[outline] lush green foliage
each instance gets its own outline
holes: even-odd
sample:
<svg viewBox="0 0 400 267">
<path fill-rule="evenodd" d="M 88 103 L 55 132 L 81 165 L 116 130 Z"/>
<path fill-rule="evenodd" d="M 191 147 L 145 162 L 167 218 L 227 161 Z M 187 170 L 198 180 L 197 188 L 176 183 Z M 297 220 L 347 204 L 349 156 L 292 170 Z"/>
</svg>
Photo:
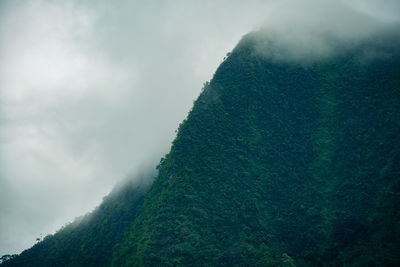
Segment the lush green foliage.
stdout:
<svg viewBox="0 0 400 267">
<path fill-rule="evenodd" d="M 144 196 L 147 190 L 149 181 L 151 181 L 151 177 L 146 177 L 148 182 L 142 182 L 126 183 L 123 187 L 119 186 L 108 196 L 103 199 L 103 203 L 91 213 L 77 219 L 72 223 L 65 226 L 55 234 L 45 237 L 43 241 L 39 242 L 30 249 L 25 251 L 13 260 L 7 261 L 5 266 L 107 266 L 111 264 L 113 247 L 122 240 L 124 234 L 135 219 L 138 210 L 142 204 Z"/>
<path fill-rule="evenodd" d="M 244 38 L 220 66 L 211 82 L 207 83 L 187 118 L 180 126 L 170 152 L 160 161 L 158 176 L 141 205 L 141 197 L 130 201 L 131 193 L 109 204 L 118 206 L 83 225 L 70 226 L 25 252 L 14 261 L 20 263 L 25 259 L 37 266 L 39 260 L 49 265 L 184 266 L 212 265 L 218 266 L 400 266 L 400 123 L 400 56 L 389 49 L 384 56 L 372 58 L 364 54 L 372 48 L 368 45 L 354 47 L 334 57 L 305 66 L 296 64 L 273 62 L 254 52 L 255 40 L 251 34 Z M 75 235 L 75 229 L 85 229 Z M 121 216 L 121 206 L 126 212 Z"/>
<path fill-rule="evenodd" d="M 170 153 L 162 161 L 159 176 L 145 200 L 143 210 L 134 223 L 130 235 L 115 253 L 114 265 L 144 265 L 148 266 L 167 265 L 275 265 L 283 264 L 282 255 L 289 255 L 297 265 L 391 265 L 399 262 L 399 186 L 400 118 L 400 67 L 398 58 L 384 58 L 363 62 L 362 47 L 331 59 L 304 67 L 292 64 L 274 63 L 253 53 L 251 36 L 244 40 L 222 64 L 195 104 L 187 119 L 182 123 Z"/>
</svg>

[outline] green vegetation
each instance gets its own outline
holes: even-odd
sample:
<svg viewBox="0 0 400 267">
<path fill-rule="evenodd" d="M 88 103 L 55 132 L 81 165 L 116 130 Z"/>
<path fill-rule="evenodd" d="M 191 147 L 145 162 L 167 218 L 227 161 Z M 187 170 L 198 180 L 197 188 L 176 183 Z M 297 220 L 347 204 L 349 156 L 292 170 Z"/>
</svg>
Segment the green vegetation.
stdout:
<svg viewBox="0 0 400 267">
<path fill-rule="evenodd" d="M 110 265 L 114 246 L 121 241 L 124 234 L 135 218 L 138 210 L 143 202 L 144 196 L 148 189 L 148 185 L 152 177 L 146 177 L 147 182 L 125 182 L 124 186 L 120 185 L 108 196 L 104 198 L 102 204 L 91 213 L 77 219 L 73 222 L 60 229 L 56 234 L 48 236 L 28 250 L 26 250 L 12 260 L 7 261 L 1 265 L 10 266 L 105 266 Z"/>
<path fill-rule="evenodd" d="M 221 65 L 210 82 L 205 83 L 203 90 L 186 119 L 180 126 L 170 151 L 160 162 L 158 176 L 143 200 L 143 191 L 123 191 L 112 199 L 108 199 L 86 220 L 68 226 L 11 260 L 5 265 L 62 266 L 246 266 L 400 266 L 400 102 L 400 63 L 398 49 L 378 47 L 387 54 L 372 59 L 366 57 L 366 51 L 376 48 L 376 44 L 355 46 L 336 56 L 305 66 L 296 64 L 273 62 L 254 52 L 256 41 L 253 33 L 245 37 Z"/>
</svg>

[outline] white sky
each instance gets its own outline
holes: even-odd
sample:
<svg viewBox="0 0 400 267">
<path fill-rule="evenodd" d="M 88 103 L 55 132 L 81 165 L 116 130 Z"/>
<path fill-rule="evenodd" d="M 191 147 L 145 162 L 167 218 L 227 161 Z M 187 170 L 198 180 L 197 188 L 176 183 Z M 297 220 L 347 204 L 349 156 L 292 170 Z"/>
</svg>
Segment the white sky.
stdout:
<svg viewBox="0 0 400 267">
<path fill-rule="evenodd" d="M 115 183 L 149 163 L 155 166 L 161 156 L 167 152 L 179 123 L 186 115 L 205 81 L 209 80 L 224 57 L 248 31 L 256 29 L 265 19 L 279 21 L 292 11 L 303 12 L 301 1 L 233 1 L 161 1 L 44 1 L 0 1 L 0 255 L 18 253 L 34 244 L 36 237 L 52 233 L 68 222 L 93 209 L 110 190 Z M 358 10 L 385 21 L 398 21 L 400 12 L 398 1 L 355 1 L 346 1 Z"/>
</svg>

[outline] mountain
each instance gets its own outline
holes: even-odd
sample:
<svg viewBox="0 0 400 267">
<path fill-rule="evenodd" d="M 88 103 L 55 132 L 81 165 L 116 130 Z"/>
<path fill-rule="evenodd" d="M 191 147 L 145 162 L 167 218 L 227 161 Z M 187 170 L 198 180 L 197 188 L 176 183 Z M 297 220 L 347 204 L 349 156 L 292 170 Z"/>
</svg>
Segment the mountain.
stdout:
<svg viewBox="0 0 400 267">
<path fill-rule="evenodd" d="M 142 205 L 144 197 L 149 188 L 150 181 L 152 181 L 153 174 L 149 172 L 147 173 L 139 173 L 134 182 L 129 180 L 119 183 L 114 189 L 93 212 L 79 218 L 59 230 L 56 234 L 47 236 L 31 248 L 24 251 L 16 257 L 10 256 L 14 259 L 4 262 L 2 266 L 103 266 L 111 264 L 113 248 L 118 243 L 122 241 L 123 236 L 137 215 L 138 208 Z"/>
<path fill-rule="evenodd" d="M 91 215 L 64 228 L 3 265 L 8 266 L 285 266 L 400 266 L 400 37 L 396 30 L 388 30 L 356 42 L 345 42 L 326 36 L 331 51 L 322 57 L 289 57 L 285 47 L 262 31 L 247 34 L 221 64 L 210 82 L 206 82 L 187 119 L 182 122 L 170 151 L 159 163 L 157 176 L 150 188 L 129 186 L 108 197 Z"/>
</svg>

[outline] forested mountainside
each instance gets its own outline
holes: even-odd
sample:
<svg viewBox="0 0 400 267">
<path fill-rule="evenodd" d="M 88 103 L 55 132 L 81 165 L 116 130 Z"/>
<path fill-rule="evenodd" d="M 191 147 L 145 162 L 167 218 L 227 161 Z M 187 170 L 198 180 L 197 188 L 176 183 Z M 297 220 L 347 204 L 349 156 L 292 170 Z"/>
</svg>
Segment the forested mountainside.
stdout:
<svg viewBox="0 0 400 267">
<path fill-rule="evenodd" d="M 373 36 L 358 43 L 350 43 L 340 46 L 340 53 L 332 53 L 329 57 L 302 62 L 276 59 L 260 52 L 260 32 L 254 32 L 245 36 L 219 67 L 211 81 L 206 83 L 188 116 L 181 124 L 170 151 L 160 162 L 158 176 L 145 196 L 142 190 L 125 190 L 113 198 L 106 199 L 88 220 L 71 224 L 3 265 L 7 266 L 207 266 L 400 266 L 400 72 L 399 33 L 389 33 Z M 262 44 L 272 46 L 276 52 L 273 39 Z"/>
<path fill-rule="evenodd" d="M 109 195 L 103 198 L 103 202 L 92 212 L 78 219 L 59 230 L 56 234 L 47 236 L 41 241 L 29 249 L 23 252 L 15 258 L 2 264 L 8 266 L 103 266 L 111 264 L 113 250 L 115 245 L 122 241 L 123 236 L 130 226 L 137 214 L 138 208 L 142 205 L 144 197 L 153 178 L 150 172 L 147 174 L 139 174 L 136 181 L 124 181 L 117 185 Z"/>
</svg>

